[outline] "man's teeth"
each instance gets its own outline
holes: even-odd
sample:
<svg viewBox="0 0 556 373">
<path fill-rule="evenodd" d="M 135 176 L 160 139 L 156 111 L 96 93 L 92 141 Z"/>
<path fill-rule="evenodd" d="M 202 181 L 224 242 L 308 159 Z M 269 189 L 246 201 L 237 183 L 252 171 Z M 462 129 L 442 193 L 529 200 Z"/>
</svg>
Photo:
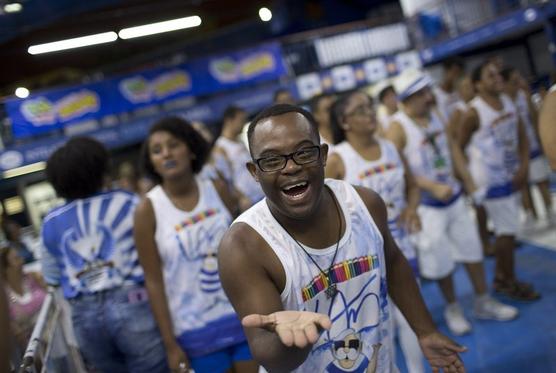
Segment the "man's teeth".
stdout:
<svg viewBox="0 0 556 373">
<path fill-rule="evenodd" d="M 287 191 L 288 191 L 296 187 L 303 187 L 307 185 L 307 182 L 303 182 L 299 183 L 285 187 L 284 190 Z"/>
</svg>

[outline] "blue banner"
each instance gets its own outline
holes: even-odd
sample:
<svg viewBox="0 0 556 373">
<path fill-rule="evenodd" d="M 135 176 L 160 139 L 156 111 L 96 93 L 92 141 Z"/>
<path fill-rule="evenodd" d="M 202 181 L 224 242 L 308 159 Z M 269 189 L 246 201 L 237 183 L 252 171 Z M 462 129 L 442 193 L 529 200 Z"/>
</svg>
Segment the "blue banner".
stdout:
<svg viewBox="0 0 556 373">
<path fill-rule="evenodd" d="M 91 84 L 86 84 L 69 88 L 49 91 L 34 95 L 24 100 L 14 99 L 6 101 L 6 109 L 11 120 L 14 138 L 21 138 L 35 135 L 63 128 L 74 123 L 129 111 L 183 97 L 208 95 L 220 91 L 239 88 L 249 84 L 278 79 L 287 73 L 279 44 L 275 43 L 250 49 L 197 60 L 171 68 L 152 69 Z"/>
<path fill-rule="evenodd" d="M 222 95 L 212 99 L 199 102 L 192 102 L 190 107 L 171 110 L 160 110 L 153 115 L 145 118 L 130 120 L 123 123 L 114 123 L 107 127 L 82 132 L 78 134 L 95 137 L 109 148 L 117 148 L 142 142 L 145 138 L 151 125 L 157 120 L 168 115 L 174 115 L 183 117 L 191 121 L 198 121 L 208 124 L 220 121 L 224 112 L 229 105 L 235 105 L 241 107 L 252 114 L 273 103 L 274 92 L 280 88 L 286 88 L 293 91 L 294 87 L 288 87 L 275 83 L 268 83 L 253 89 L 245 89 Z M 62 136 L 55 138 L 47 138 L 35 140 L 31 143 L 12 147 L 0 152 L 0 171 L 5 171 L 14 168 L 46 160 L 55 149 L 67 141 L 70 136 Z"/>
</svg>

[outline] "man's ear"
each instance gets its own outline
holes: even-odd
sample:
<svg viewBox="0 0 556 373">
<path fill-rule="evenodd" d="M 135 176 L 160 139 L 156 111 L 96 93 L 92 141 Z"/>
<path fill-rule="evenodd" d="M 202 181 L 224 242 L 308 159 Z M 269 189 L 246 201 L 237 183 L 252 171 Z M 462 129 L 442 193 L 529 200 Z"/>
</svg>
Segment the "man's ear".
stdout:
<svg viewBox="0 0 556 373">
<path fill-rule="evenodd" d="M 327 166 L 326 165 L 328 154 L 329 148 L 327 144 L 321 144 L 321 160 L 323 164 L 323 166 Z"/>
<path fill-rule="evenodd" d="M 245 166 L 251 175 L 255 180 L 256 182 L 260 182 L 259 181 L 256 171 L 256 165 L 252 162 L 246 162 Z"/>
</svg>

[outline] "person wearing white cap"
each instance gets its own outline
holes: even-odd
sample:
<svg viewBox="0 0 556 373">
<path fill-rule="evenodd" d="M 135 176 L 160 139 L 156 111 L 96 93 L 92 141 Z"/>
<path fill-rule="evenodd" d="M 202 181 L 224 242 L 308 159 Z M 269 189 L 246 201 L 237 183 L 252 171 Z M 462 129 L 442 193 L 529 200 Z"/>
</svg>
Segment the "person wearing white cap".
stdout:
<svg viewBox="0 0 556 373">
<path fill-rule="evenodd" d="M 510 98 L 502 94 L 503 82 L 499 71 L 494 63 L 484 62 L 473 71 L 472 76 L 478 95 L 470 103 L 471 109 L 467 111 L 461 124 L 459 140 L 460 152 L 467 150 L 469 158 L 469 169 L 463 169 L 471 178 L 467 191 L 484 200 L 486 211 L 494 226 L 496 258 L 496 271 L 494 285 L 496 291 L 517 300 L 532 301 L 540 298 L 540 294 L 536 292 L 530 284 L 517 281 L 514 266 L 515 236 L 519 228 L 519 210 L 516 192 L 527 182 L 529 151 L 525 129 L 517 111 Z"/>
<path fill-rule="evenodd" d="M 437 281 L 448 304 L 443 313 L 451 333 L 461 335 L 470 331 L 471 327 L 455 297 L 452 275 L 457 262 L 464 263 L 475 292 L 474 312 L 475 318 L 503 321 L 514 319 L 519 314 L 517 309 L 499 302 L 488 295 L 483 264 L 483 257 L 478 232 L 466 208 L 462 194 L 462 187 L 454 176 L 454 167 L 460 167 L 461 161 L 458 156 L 452 160 L 451 148 L 452 142 L 439 118 L 432 110 L 434 103 L 430 78 L 419 71 L 408 71 L 399 76 L 394 84 L 404 108 L 394 117 L 387 135 L 405 156 L 421 190 L 421 204 L 417 210 L 422 223 L 422 229 L 417 238 L 420 272 L 423 277 Z"/>
<path fill-rule="evenodd" d="M 331 122 L 337 145 L 330 151 L 325 170 L 326 177 L 344 180 L 353 185 L 372 189 L 384 199 L 387 209 L 389 229 L 397 244 L 413 269 L 415 275 L 418 276 L 417 255 L 409 237 L 409 232 L 420 230 L 420 222 L 416 210 L 419 203 L 419 191 L 406 162 L 395 147 L 390 141 L 376 137 L 378 124 L 372 102 L 367 95 L 359 91 L 343 94 L 333 106 L 331 114 Z M 406 319 L 396 305 L 392 301 L 392 332 L 396 331 L 409 373 L 424 372 L 424 358 L 417 338 Z"/>
</svg>

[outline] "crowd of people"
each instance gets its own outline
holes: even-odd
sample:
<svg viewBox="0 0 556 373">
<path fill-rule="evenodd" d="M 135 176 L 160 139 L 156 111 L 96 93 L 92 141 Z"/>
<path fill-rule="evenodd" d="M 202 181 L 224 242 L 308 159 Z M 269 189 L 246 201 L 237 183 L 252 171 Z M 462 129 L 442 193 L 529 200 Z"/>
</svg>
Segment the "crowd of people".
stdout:
<svg viewBox="0 0 556 373">
<path fill-rule="evenodd" d="M 548 225 L 556 222 L 549 187 L 549 166 L 542 145 L 555 134 L 546 121 L 556 121 L 552 106 L 538 115 L 527 82 L 516 69 L 502 65 L 499 59 L 489 59 L 467 73 L 460 58 L 443 63 L 443 76 L 437 84 L 423 71 L 407 70 L 371 89 L 319 95 L 297 107 L 289 90 L 276 91 L 275 104 L 261 111 L 248 124 L 246 145 L 240 138 L 249 114 L 235 105 L 226 109 L 217 138 L 204 125 L 171 116 L 153 123 L 139 155 L 140 173 L 130 164 L 121 165 L 116 189 L 110 177 L 110 154 L 99 141 L 87 137 L 74 137 L 54 152 L 47 161 L 46 177 L 65 203 L 49 212 L 42 224 L 41 276 L 24 273 L 21 266 L 33 256 L 20 241 L 17 225 L 3 223 L 11 243 L 0 250 L 1 271 L 16 340 L 23 349 L 49 285 L 61 288 L 70 308 L 75 337 L 86 365 L 97 372 L 258 372 L 262 367 L 271 372 L 395 372 L 394 341 L 398 339 L 409 372 L 424 372 L 426 362 L 436 371 L 465 372 L 460 355 L 466 349 L 438 331 L 419 292 L 422 279 L 437 283 L 445 301 L 444 318 L 450 334 L 458 336 L 472 332 L 472 325 L 458 300 L 452 273 L 462 262 L 474 290 L 473 318 L 509 323 L 520 315 L 517 308 L 498 299 L 532 302 L 542 297 L 532 284 L 521 281 L 515 261 L 516 237 L 520 230 L 520 204 L 525 214 L 523 227 L 530 230 L 541 217 L 531 197 L 530 187 L 539 188 Z M 495 255 L 496 267 L 493 285 L 486 283 L 484 257 Z M 544 100 L 555 99 L 552 91 Z"/>
</svg>

